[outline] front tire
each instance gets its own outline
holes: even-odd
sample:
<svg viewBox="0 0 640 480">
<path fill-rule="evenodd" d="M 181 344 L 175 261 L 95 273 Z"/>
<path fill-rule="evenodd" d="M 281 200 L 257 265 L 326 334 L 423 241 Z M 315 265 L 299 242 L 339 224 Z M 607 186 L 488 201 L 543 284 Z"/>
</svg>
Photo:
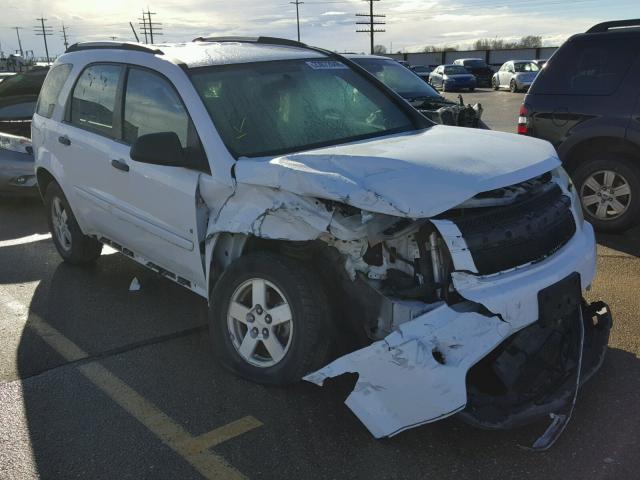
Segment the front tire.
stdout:
<svg viewBox="0 0 640 480">
<path fill-rule="evenodd" d="M 493 90 L 497 91 L 498 89 L 499 91 L 499 86 L 496 79 L 494 78 L 492 78 L 491 82 Z"/>
<path fill-rule="evenodd" d="M 610 153 L 594 154 L 594 155 L 579 165 L 573 172 L 573 178 L 580 197 L 585 218 L 593 225 L 596 230 L 603 232 L 622 232 L 637 224 L 640 219 L 640 173 L 637 167 L 631 160 L 622 154 Z"/>
<path fill-rule="evenodd" d="M 333 327 L 329 317 L 330 308 L 326 290 L 318 278 L 303 263 L 281 255 L 265 252 L 257 252 L 239 258 L 223 273 L 213 290 L 209 311 L 210 333 L 215 355 L 224 366 L 241 376 L 255 382 L 274 385 L 286 385 L 300 380 L 304 375 L 321 367 L 326 363 L 333 334 Z"/>
<path fill-rule="evenodd" d="M 58 183 L 52 182 L 48 187 L 45 194 L 44 201 L 47 213 L 47 220 L 54 244 L 58 252 L 65 262 L 76 265 L 83 265 L 95 262 L 102 252 L 102 244 L 95 239 L 84 235 L 81 230 L 66 198 Z"/>
</svg>

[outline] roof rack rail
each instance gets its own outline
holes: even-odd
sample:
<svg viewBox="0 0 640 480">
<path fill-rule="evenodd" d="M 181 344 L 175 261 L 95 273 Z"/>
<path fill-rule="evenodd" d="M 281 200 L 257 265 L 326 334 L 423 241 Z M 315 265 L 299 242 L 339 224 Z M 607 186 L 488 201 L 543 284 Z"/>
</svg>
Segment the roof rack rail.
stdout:
<svg viewBox="0 0 640 480">
<path fill-rule="evenodd" d="M 278 45 L 300 47 L 307 47 L 306 44 L 292 40 L 273 37 L 252 37 L 230 36 L 225 37 L 199 37 L 194 39 L 193 42 L 231 42 L 252 43 L 256 43 L 274 45 Z"/>
<path fill-rule="evenodd" d="M 631 19 L 625 20 L 611 21 L 600 23 L 590 28 L 586 33 L 597 33 L 606 32 L 612 29 L 615 29 L 629 27 L 640 27 L 640 19 Z"/>
<path fill-rule="evenodd" d="M 164 54 L 160 49 L 147 46 L 142 44 L 130 42 L 101 41 L 97 42 L 86 42 L 76 43 L 68 47 L 65 53 L 68 53 L 87 50 L 100 49 L 113 49 L 143 52 L 162 55 Z"/>
</svg>

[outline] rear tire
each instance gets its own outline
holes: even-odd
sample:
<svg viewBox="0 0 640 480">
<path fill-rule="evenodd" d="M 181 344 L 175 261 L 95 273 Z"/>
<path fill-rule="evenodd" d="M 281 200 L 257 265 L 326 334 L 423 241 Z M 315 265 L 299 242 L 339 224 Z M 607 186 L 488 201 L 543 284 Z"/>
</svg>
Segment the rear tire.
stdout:
<svg viewBox="0 0 640 480">
<path fill-rule="evenodd" d="M 267 252 L 258 252 L 241 257 L 233 262 L 220 278 L 213 289 L 209 312 L 210 333 L 215 355 L 222 365 L 246 379 L 263 384 L 284 385 L 299 381 L 304 375 L 321 367 L 326 363 L 333 337 L 334 328 L 330 318 L 330 305 L 326 291 L 318 276 L 312 273 L 303 263 L 278 254 Z"/>
<path fill-rule="evenodd" d="M 471 88 L 469 88 L 469 92 L 474 92 L 475 90 L 475 88 L 473 87 Z"/>
<path fill-rule="evenodd" d="M 511 80 L 510 83 L 510 92 L 512 93 L 516 93 L 518 92 L 517 85 L 515 81 L 516 80 Z"/>
<path fill-rule="evenodd" d="M 603 232 L 622 232 L 637 224 L 640 219 L 640 171 L 631 158 L 619 153 L 595 153 L 588 159 L 584 161 L 571 173 L 578 192 L 580 196 L 585 219 L 591 223 L 596 230 Z"/>
<path fill-rule="evenodd" d="M 95 239 L 83 234 L 67 200 L 60 186 L 55 182 L 50 182 L 44 197 L 44 203 L 46 208 L 48 225 L 56 249 L 65 262 L 76 265 L 83 265 L 95 262 L 102 252 L 102 244 Z"/>
</svg>

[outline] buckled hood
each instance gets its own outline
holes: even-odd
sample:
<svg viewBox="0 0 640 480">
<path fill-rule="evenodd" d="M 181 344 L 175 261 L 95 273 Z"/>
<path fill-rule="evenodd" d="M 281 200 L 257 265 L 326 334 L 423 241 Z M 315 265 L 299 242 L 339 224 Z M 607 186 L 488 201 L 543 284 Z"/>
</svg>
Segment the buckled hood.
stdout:
<svg viewBox="0 0 640 480">
<path fill-rule="evenodd" d="M 521 182 L 547 172 L 560 165 L 556 152 L 548 142 L 526 137 L 492 131 L 436 125 L 424 131 L 399 134 L 382 138 L 323 148 L 283 156 L 252 159 L 242 158 L 236 163 L 235 174 L 238 183 L 281 189 L 298 195 L 338 201 L 364 210 L 385 214 L 414 218 L 432 217 L 453 208 L 480 193 Z"/>
</svg>

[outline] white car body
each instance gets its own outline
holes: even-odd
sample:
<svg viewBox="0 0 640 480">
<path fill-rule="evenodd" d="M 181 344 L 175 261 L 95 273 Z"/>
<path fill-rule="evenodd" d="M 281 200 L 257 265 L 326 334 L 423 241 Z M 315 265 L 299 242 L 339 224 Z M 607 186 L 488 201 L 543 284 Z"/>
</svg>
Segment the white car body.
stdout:
<svg viewBox="0 0 640 480">
<path fill-rule="evenodd" d="M 498 71 L 493 75 L 492 84 L 495 88 L 509 88 L 513 91 L 520 91 L 527 90 L 531 85 L 537 76 L 539 71 L 539 67 L 536 61 L 528 60 L 512 60 L 504 63 Z M 520 66 L 527 66 L 528 71 L 518 71 Z"/>
<path fill-rule="evenodd" d="M 492 131 L 440 126 L 368 140 L 267 157 L 235 159 L 228 151 L 186 71 L 190 66 L 299 58 L 322 59 L 326 54 L 294 47 L 205 42 L 198 44 L 160 46 L 165 55 L 114 48 L 87 49 L 60 56 L 55 65 L 72 64 L 72 70 L 60 93 L 50 118 L 34 115 L 32 139 L 39 182 L 54 181 L 61 186 L 84 234 L 96 237 L 209 300 L 210 289 L 222 270 L 243 254 L 244 243 L 252 237 L 286 241 L 321 241 L 340 252 L 349 277 L 384 278 L 385 269 L 366 266 L 361 258 L 371 233 L 392 221 L 432 222 L 448 248 L 455 268 L 452 277 L 456 290 L 469 301 L 478 303 L 497 316 L 458 311 L 444 303 L 396 302 L 405 313 L 388 320 L 388 330 L 379 332 L 377 343 L 341 358 L 307 378 L 316 383 L 347 371 L 360 372 L 358 386 L 346 402 L 376 437 L 393 435 L 405 429 L 449 416 L 463 409 L 468 401 L 464 380 L 470 368 L 504 340 L 538 320 L 538 292 L 578 271 L 583 290 L 591 284 L 595 273 L 595 242 L 592 227 L 583 221 L 578 200 L 552 146 L 545 141 Z M 87 65 L 99 62 L 136 65 L 164 75 L 179 94 L 201 138 L 211 172 L 141 163 L 131 159 L 129 146 L 64 122 L 67 102 L 78 76 Z M 568 197 L 576 231 L 560 249 L 537 261 L 488 275 L 480 274 L 457 223 L 441 216 L 444 212 L 470 204 L 477 195 L 544 176 Z M 425 346 L 439 345 L 452 363 L 445 366 L 417 353 Z M 317 200 L 343 203 L 360 210 L 360 215 L 347 217 Z M 411 255 L 413 244 L 404 237 L 391 242 L 405 255 Z M 128 173 L 112 167 L 113 160 L 127 164 Z M 391 357 L 404 356 L 406 363 L 393 362 Z M 70 146 L 59 142 L 66 137 Z"/>
</svg>

